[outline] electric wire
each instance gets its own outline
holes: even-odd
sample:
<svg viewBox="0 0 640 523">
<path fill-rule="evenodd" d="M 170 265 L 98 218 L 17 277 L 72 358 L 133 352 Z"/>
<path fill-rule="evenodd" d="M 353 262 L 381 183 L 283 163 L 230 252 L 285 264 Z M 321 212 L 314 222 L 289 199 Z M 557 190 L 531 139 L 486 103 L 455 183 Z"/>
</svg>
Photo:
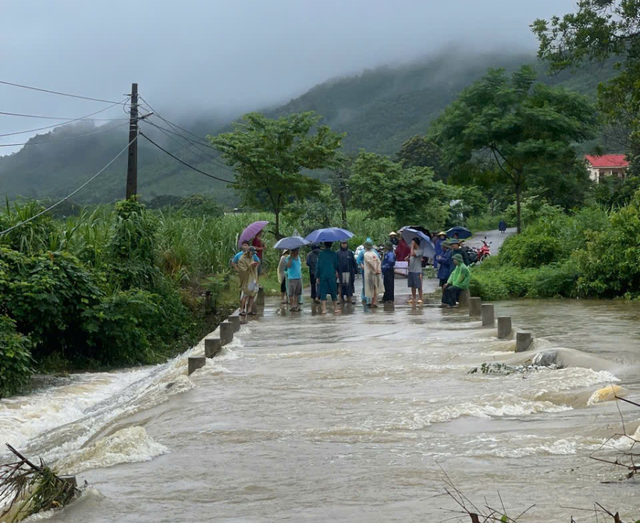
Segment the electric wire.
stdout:
<svg viewBox="0 0 640 523">
<path fill-rule="evenodd" d="M 201 170 L 193 166 L 182 160 L 159 145 L 146 135 L 142 132 L 140 132 L 141 137 L 142 136 L 153 145 L 177 161 L 189 168 L 193 170 L 210 178 L 227 183 L 233 185 L 237 183 L 237 182 L 225 179 L 212 175 Z"/>
<path fill-rule="evenodd" d="M 79 118 L 72 119 L 66 122 L 38 128 L 21 131 L 12 132 L 10 133 L 0 134 L 0 138 L 4 137 L 30 133 L 39 131 L 44 130 L 60 127 L 71 124 L 78 121 L 85 120 L 91 117 L 106 111 L 120 104 L 119 102 L 100 110 Z"/>
<path fill-rule="evenodd" d="M 108 100 L 78 95 L 56 91 L 16 83 L 5 81 L 0 80 L 0 84 L 21 88 L 30 90 L 74 98 L 105 103 L 116 104 L 121 104 L 125 102 L 115 102 L 111 100 Z"/>
<path fill-rule="evenodd" d="M 39 115 L 35 115 L 0 111 L 0 115 L 15 117 L 19 117 L 37 119 L 60 120 L 71 120 L 74 118 L 66 117 L 49 116 Z M 124 120 L 124 118 L 117 118 L 113 119 L 107 118 L 89 118 L 83 117 L 76 120 L 95 121 L 109 121 Z"/>
<path fill-rule="evenodd" d="M 45 145 L 51 143 L 69 140 L 102 133 L 107 132 L 114 129 L 124 127 L 130 124 L 126 122 L 107 128 L 101 128 L 97 130 L 91 132 L 54 139 L 35 142 L 30 141 L 18 143 L 0 144 L 0 147 L 25 146 L 38 145 Z"/>
<path fill-rule="evenodd" d="M 173 133 L 169 130 L 153 123 L 148 120 L 144 120 L 144 122 L 156 128 L 162 132 L 166 136 L 175 143 L 179 145 L 182 149 L 186 149 L 193 154 L 203 160 L 211 163 L 222 169 L 232 173 L 234 173 L 233 169 L 232 169 L 225 165 L 217 162 L 217 158 L 212 156 L 205 152 L 200 150 L 197 151 L 192 149 L 189 149 L 189 145 L 185 145 L 176 139 L 172 137 L 169 133 L 174 134 L 178 136 L 182 136 L 177 133 Z M 195 148 L 195 145 L 187 140 L 189 144 L 193 145 Z"/>
<path fill-rule="evenodd" d="M 99 171 L 74 191 L 57 202 L 36 214 L 25 220 L 14 225 L 3 231 L 0 231 L 0 237 L 32 221 L 53 209 L 76 194 L 94 180 L 116 161 L 129 147 L 137 138 L 136 136 L 110 161 Z"/>
<path fill-rule="evenodd" d="M 144 97 L 140 96 L 138 97 L 143 100 L 148 107 L 161 119 L 166 123 L 171 126 L 179 129 L 196 138 L 200 141 L 204 143 L 201 144 L 213 149 L 217 151 L 217 149 L 207 142 L 201 137 L 190 131 L 166 119 L 158 113 Z"/>
</svg>

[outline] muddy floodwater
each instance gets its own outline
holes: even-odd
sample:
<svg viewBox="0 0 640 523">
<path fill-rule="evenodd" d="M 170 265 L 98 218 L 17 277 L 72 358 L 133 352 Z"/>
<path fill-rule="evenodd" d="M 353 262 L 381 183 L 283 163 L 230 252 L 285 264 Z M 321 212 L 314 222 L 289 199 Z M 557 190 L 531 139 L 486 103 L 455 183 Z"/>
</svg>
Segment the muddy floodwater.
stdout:
<svg viewBox="0 0 640 523">
<path fill-rule="evenodd" d="M 640 304 L 572 300 L 497 302 L 497 315 L 512 315 L 515 329 L 530 330 L 536 339 L 529 353 L 514 354 L 514 341 L 497 341 L 495 329 L 484 328 L 464 311 L 443 311 L 431 305 L 411 310 L 404 295 L 394 309 L 365 310 L 358 305 L 338 316 L 313 314 L 308 305 L 301 315 L 284 314 L 275 301 L 268 301 L 263 316 L 242 327 L 231 346 L 187 379 L 185 355 L 164 365 L 123 372 L 79 375 L 50 384 L 39 393 L 0 401 L 0 437 L 32 455 L 40 455 L 91 484 L 80 499 L 60 513 L 47 515 L 50 522 L 264 522 L 268 521 L 351 522 L 433 522 L 451 520 L 457 507 L 444 493 L 446 475 L 471 501 L 499 506 L 498 490 L 511 517 L 535 504 L 521 521 L 549 522 L 594 521 L 593 513 L 579 512 L 599 502 L 620 512 L 626 518 L 640 518 L 638 482 L 602 483 L 621 477 L 623 472 L 588 458 L 622 427 L 616 402 L 597 402 L 593 392 L 612 383 L 621 386 L 631 400 L 640 400 Z M 490 361 L 521 365 L 538 353 L 553 350 L 561 366 L 500 375 L 467 372 Z M 640 424 L 640 409 L 620 404 L 628 433 L 634 434 Z M 629 448 L 627 439 L 616 437 L 604 447 L 605 456 Z M 397 280 L 398 292 L 404 292 L 404 280 Z"/>
</svg>

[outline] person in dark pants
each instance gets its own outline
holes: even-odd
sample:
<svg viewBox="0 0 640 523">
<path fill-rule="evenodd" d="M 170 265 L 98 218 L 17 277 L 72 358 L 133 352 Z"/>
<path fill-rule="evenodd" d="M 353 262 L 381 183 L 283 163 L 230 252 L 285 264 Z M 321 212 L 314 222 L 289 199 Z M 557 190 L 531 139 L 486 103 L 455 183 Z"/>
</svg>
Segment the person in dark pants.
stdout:
<svg viewBox="0 0 640 523">
<path fill-rule="evenodd" d="M 383 297 L 383 303 L 394 303 L 394 291 L 395 275 L 394 268 L 395 270 L 396 257 L 394 253 L 394 244 L 390 241 L 385 242 L 385 253 L 382 262 L 382 268 L 384 288 L 385 290 Z"/>
<path fill-rule="evenodd" d="M 312 251 L 308 255 L 306 259 L 306 263 L 309 268 L 310 278 L 311 295 L 311 299 L 317 303 L 319 302 L 317 280 L 316 272 L 318 256 L 320 253 L 320 248 L 319 244 L 312 244 Z"/>
<path fill-rule="evenodd" d="M 450 275 L 453 270 L 453 263 L 452 259 L 453 253 L 449 245 L 448 241 L 441 242 L 442 253 L 436 256 L 438 264 L 438 271 L 437 276 L 439 280 L 439 285 L 442 289 L 447 282 Z"/>
<path fill-rule="evenodd" d="M 339 264 L 339 297 L 343 303 L 350 303 L 354 294 L 355 290 L 354 284 L 357 271 L 357 266 L 354 254 L 348 247 L 348 242 L 345 240 L 340 243 L 340 249 L 337 253 Z"/>
<path fill-rule="evenodd" d="M 464 263 L 462 256 L 456 253 L 453 257 L 453 262 L 456 267 L 454 271 L 451 274 L 447 283 L 443 288 L 442 302 L 441 307 L 446 308 L 451 308 L 457 306 L 458 299 L 461 291 L 469 288 L 470 278 L 471 273 L 469 269 Z"/>
</svg>

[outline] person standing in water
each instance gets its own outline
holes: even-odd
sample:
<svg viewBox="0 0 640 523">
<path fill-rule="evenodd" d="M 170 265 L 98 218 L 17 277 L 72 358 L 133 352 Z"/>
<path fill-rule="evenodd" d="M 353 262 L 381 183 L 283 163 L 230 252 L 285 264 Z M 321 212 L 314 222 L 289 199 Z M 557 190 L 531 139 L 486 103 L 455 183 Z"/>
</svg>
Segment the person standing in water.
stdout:
<svg viewBox="0 0 640 523">
<path fill-rule="evenodd" d="M 289 299 L 291 306 L 290 311 L 296 312 L 300 311 L 299 302 L 299 297 L 302 293 L 301 262 L 298 249 L 293 249 L 286 261 L 285 267 L 287 272 L 288 289 Z"/>
<path fill-rule="evenodd" d="M 254 248 L 251 247 L 242 253 L 236 264 L 236 268 L 239 278 L 239 283 L 241 291 L 241 310 L 240 315 L 244 317 L 247 313 L 250 315 L 256 315 L 253 311 L 253 302 L 258 290 L 258 276 L 257 272 L 260 261 Z"/>
<path fill-rule="evenodd" d="M 280 284 L 281 300 L 281 304 L 285 305 L 288 303 L 287 294 L 287 284 L 286 265 L 289 252 L 288 250 L 284 250 L 280 259 L 277 270 L 278 280 Z"/>
<path fill-rule="evenodd" d="M 354 283 L 357 270 L 357 266 L 353 251 L 348 248 L 348 242 L 344 239 L 340 244 L 340 249 L 337 254 L 339 265 L 338 271 L 339 273 L 339 297 L 343 303 L 350 303 L 352 299 L 355 290 Z"/>
<path fill-rule="evenodd" d="M 306 259 L 306 263 L 309 269 L 310 281 L 311 294 L 311 298 L 314 302 L 318 303 L 320 301 L 318 297 L 318 291 L 316 281 L 317 279 L 316 274 L 317 260 L 320 253 L 320 246 L 317 244 L 312 244 L 312 251 L 308 255 Z"/>
<path fill-rule="evenodd" d="M 326 300 L 327 294 L 330 294 L 334 305 L 334 312 L 339 313 L 337 298 L 337 286 L 336 282 L 339 275 L 339 264 L 337 252 L 332 251 L 332 242 L 324 242 L 324 248 L 318 256 L 316 271 L 317 283 L 319 291 L 319 298 L 322 304 L 322 314 L 326 314 Z"/>
<path fill-rule="evenodd" d="M 423 251 L 420 246 L 420 239 L 416 237 L 411 240 L 410 254 L 407 261 L 409 260 L 408 285 L 411 289 L 412 296 L 408 303 L 411 304 L 423 304 L 423 295 L 422 282 L 423 278 L 422 271 L 422 265 Z M 416 301 L 416 295 L 418 295 L 418 299 Z"/>
<path fill-rule="evenodd" d="M 365 252 L 364 253 L 364 272 L 363 276 L 364 280 L 365 297 L 369 301 L 372 308 L 377 308 L 377 294 L 384 292 L 384 287 L 382 279 L 381 260 L 377 253 L 373 248 L 373 243 L 369 240 L 364 243 Z"/>
<path fill-rule="evenodd" d="M 385 245 L 385 253 L 383 257 L 382 266 L 383 281 L 384 287 L 383 303 L 394 303 L 395 272 L 396 257 L 394 253 L 394 244 L 389 240 Z"/>
</svg>

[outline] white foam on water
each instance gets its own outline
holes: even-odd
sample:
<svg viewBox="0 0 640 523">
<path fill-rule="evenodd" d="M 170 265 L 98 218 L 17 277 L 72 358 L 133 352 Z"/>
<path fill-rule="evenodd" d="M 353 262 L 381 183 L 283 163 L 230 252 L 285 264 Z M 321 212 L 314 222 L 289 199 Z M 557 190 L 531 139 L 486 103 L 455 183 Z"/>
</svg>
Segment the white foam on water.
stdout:
<svg viewBox="0 0 640 523">
<path fill-rule="evenodd" d="M 73 376 L 71 383 L 54 389 L 35 393 L 28 396 L 19 396 L 0 401 L 0 441 L 9 443 L 16 447 L 24 447 L 27 442 L 54 428 L 73 422 L 85 416 L 86 411 L 92 407 L 121 393 L 131 385 L 148 377 L 153 368 L 146 368 L 131 371 L 108 373 L 87 373 Z"/>
<path fill-rule="evenodd" d="M 168 452 L 167 447 L 154 441 L 143 427 L 135 426 L 123 429 L 101 439 L 82 449 L 76 451 L 56 463 L 56 469 L 62 474 L 73 475 L 90 469 L 105 468 L 119 464 L 149 461 L 153 458 Z"/>
</svg>

